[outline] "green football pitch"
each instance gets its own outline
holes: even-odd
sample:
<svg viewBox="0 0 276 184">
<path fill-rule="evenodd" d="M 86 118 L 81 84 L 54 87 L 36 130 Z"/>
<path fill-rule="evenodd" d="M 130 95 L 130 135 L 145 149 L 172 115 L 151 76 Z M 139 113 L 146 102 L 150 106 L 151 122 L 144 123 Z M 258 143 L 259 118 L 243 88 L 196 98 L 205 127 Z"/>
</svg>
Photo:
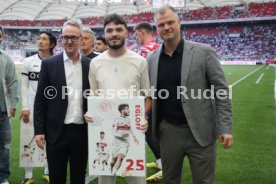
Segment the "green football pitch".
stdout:
<svg viewBox="0 0 276 184">
<path fill-rule="evenodd" d="M 258 65 L 256 66 L 223 66 L 229 85 L 232 84 L 233 122 L 233 126 L 234 146 L 228 150 L 224 150 L 217 142 L 217 164 L 215 182 L 217 184 L 276 184 L 276 122 L 274 89 L 275 75 L 275 68 L 271 66 Z M 9 178 L 10 184 L 20 184 L 24 176 L 24 169 L 19 167 L 19 143 L 20 125 L 19 116 L 21 105 L 19 106 L 16 117 L 12 119 L 13 135 L 11 154 L 11 175 Z M 191 174 L 187 158 L 185 160 L 182 179 L 182 183 L 191 184 Z M 42 178 L 43 168 L 34 168 L 34 178 L 36 184 L 43 184 Z M 153 161 L 155 160 L 149 148 L 147 148 L 147 161 Z M 118 177 L 117 184 L 126 184 L 125 180 Z M 154 170 L 148 170 L 147 173 L 148 176 L 154 173 Z M 90 183 L 96 184 L 97 180 Z M 17 72 L 20 73 L 20 67 Z"/>
</svg>

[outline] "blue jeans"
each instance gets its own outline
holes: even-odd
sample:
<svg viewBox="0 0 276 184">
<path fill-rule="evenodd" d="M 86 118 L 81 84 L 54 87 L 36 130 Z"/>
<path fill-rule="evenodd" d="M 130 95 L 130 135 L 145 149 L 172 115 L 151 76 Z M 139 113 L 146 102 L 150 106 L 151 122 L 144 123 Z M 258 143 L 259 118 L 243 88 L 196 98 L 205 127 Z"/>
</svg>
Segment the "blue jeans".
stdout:
<svg viewBox="0 0 276 184">
<path fill-rule="evenodd" d="M 0 183 L 6 181 L 10 175 L 10 157 L 11 139 L 11 126 L 7 113 L 0 112 L 1 113 L 0 116 Z"/>
</svg>

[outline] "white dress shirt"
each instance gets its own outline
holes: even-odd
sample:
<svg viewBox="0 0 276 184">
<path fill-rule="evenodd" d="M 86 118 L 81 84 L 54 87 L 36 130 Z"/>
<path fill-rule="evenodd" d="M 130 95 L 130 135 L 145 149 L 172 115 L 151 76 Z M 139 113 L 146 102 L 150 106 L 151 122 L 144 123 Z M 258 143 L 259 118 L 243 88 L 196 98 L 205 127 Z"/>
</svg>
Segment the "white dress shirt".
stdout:
<svg viewBox="0 0 276 184">
<path fill-rule="evenodd" d="M 70 123 L 78 124 L 82 124 L 84 123 L 83 116 L 83 112 L 82 83 L 82 68 L 81 59 L 81 55 L 79 52 L 79 59 L 77 63 L 73 65 L 73 62 L 67 55 L 65 51 L 63 53 L 65 71 L 66 81 L 67 87 L 66 85 L 68 97 L 68 104 L 67 111 L 64 124 L 72 124 Z"/>
</svg>

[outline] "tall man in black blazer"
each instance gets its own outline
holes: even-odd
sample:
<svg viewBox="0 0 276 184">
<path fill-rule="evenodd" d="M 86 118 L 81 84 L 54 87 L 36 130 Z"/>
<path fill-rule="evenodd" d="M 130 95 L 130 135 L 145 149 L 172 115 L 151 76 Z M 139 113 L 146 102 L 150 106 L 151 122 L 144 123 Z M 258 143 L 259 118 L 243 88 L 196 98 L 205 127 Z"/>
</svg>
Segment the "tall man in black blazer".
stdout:
<svg viewBox="0 0 276 184">
<path fill-rule="evenodd" d="M 180 184 L 184 157 L 188 157 L 192 173 L 193 184 L 212 184 L 215 172 L 215 162 L 216 158 L 215 143 L 218 136 L 225 149 L 231 147 L 233 142 L 232 131 L 232 111 L 231 102 L 229 98 L 229 90 L 222 69 L 214 51 L 210 46 L 185 40 L 181 37 L 180 22 L 176 10 L 169 6 L 165 6 L 157 10 L 155 16 L 155 20 L 157 31 L 164 43 L 156 50 L 149 54 L 147 59 L 149 64 L 151 85 L 157 90 L 153 98 L 152 105 L 152 112 L 153 132 L 159 135 L 164 181 L 165 184 Z M 165 91 L 169 95 L 165 98 Z"/>
<path fill-rule="evenodd" d="M 83 115 L 87 110 L 87 103 L 86 99 L 83 95 L 86 90 L 90 89 L 88 78 L 90 60 L 86 57 L 82 57 L 79 50 L 82 40 L 82 25 L 76 20 L 69 20 L 63 24 L 62 35 L 62 42 L 64 49 L 63 53 L 49 58 L 42 61 L 41 69 L 37 92 L 35 97 L 34 114 L 35 140 L 41 149 L 45 149 L 45 140 L 46 142 L 46 150 L 49 168 L 50 184 L 66 184 L 67 166 L 69 160 L 70 165 L 70 176 L 71 184 L 85 184 L 85 173 L 88 153 L 87 142 L 87 124 L 84 122 Z"/>
</svg>

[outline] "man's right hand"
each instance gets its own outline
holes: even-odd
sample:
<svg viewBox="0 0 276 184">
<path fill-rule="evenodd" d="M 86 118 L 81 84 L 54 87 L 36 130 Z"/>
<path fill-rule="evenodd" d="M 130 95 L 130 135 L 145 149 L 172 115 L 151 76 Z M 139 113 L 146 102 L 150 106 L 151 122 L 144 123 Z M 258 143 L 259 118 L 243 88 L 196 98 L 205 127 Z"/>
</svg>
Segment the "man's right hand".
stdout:
<svg viewBox="0 0 276 184">
<path fill-rule="evenodd" d="M 41 135 L 36 135 L 35 138 L 36 143 L 39 148 L 43 150 L 44 150 L 45 146 L 45 135 L 43 134 L 39 134 Z"/>
<path fill-rule="evenodd" d="M 93 122 L 93 118 L 90 114 L 89 115 L 87 111 L 84 115 L 85 120 L 88 124 L 89 123 Z"/>
<path fill-rule="evenodd" d="M 20 119 L 22 119 L 24 123 L 29 123 L 30 121 L 29 122 L 30 111 L 28 110 L 22 110 L 20 117 Z"/>
</svg>

